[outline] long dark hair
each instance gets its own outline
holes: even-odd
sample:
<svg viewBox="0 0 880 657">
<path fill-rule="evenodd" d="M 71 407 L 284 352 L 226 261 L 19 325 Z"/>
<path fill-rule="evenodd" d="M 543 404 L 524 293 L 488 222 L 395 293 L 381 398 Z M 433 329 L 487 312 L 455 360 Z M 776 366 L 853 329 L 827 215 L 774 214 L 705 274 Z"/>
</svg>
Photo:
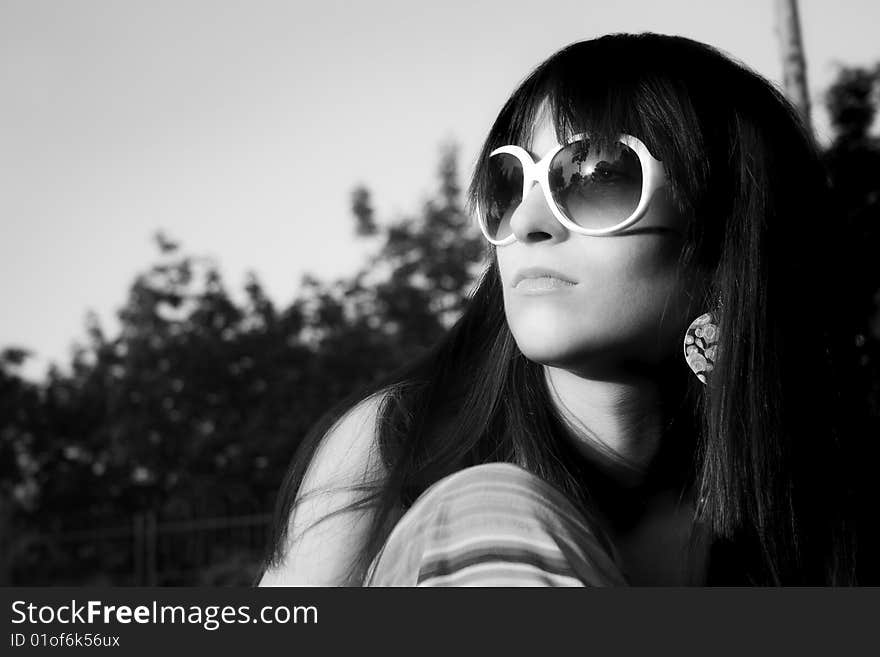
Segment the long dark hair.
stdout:
<svg viewBox="0 0 880 657">
<path fill-rule="evenodd" d="M 668 169 L 675 206 L 691 219 L 680 262 L 702 284 L 694 293 L 700 310 L 717 310 L 720 317 L 719 360 L 707 387 L 690 374 L 682 357 L 668 368 L 670 421 L 665 428 L 663 454 L 700 496 L 695 519 L 708 525 L 714 538 L 709 584 L 852 584 L 855 577 L 851 532 L 845 514 L 848 493 L 846 464 L 841 457 L 839 416 L 843 400 L 834 387 L 839 378 L 833 358 L 834 275 L 822 261 L 829 244 L 822 228 L 830 221 L 826 179 L 815 143 L 795 110 L 769 82 L 712 47 L 684 38 L 647 33 L 611 35 L 566 46 L 537 67 L 519 86 L 501 110 L 483 146 L 468 193 L 469 211 L 476 211 L 485 197 L 487 156 L 497 145 L 527 142 L 539 108 L 547 100 L 560 136 L 585 130 L 601 141 L 625 132 L 639 137 Z M 367 539 L 347 583 L 359 585 L 397 518 L 393 510 L 408 507 L 433 482 L 464 467 L 490 461 L 507 461 L 523 466 L 553 484 L 586 511 L 597 472 L 563 438 L 564 429 L 547 389 L 541 365 L 528 360 L 518 349 L 506 321 L 494 248 L 487 247 L 487 264 L 462 316 L 439 342 L 416 361 L 340 402 L 311 429 L 295 456 L 278 497 L 273 539 L 266 567 L 282 562 L 288 524 L 306 468 L 329 427 L 359 400 L 382 393 L 377 435 L 387 475 L 377 487 L 364 486 L 354 508 L 373 507 L 375 511 Z"/>
</svg>

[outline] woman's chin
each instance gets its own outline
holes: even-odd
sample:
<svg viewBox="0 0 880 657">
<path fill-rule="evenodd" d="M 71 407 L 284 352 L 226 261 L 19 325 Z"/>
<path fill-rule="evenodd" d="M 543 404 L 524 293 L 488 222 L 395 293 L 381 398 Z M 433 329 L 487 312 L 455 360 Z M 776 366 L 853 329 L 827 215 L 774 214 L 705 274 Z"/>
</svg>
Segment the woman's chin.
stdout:
<svg viewBox="0 0 880 657">
<path fill-rule="evenodd" d="M 585 345 L 583 341 L 565 337 L 553 331 L 529 331 L 525 336 L 515 337 L 520 350 L 526 358 L 535 362 L 556 367 L 563 367 L 582 361 L 592 351 L 589 345 Z"/>
<path fill-rule="evenodd" d="M 525 357 L 534 362 L 549 366 L 583 373 L 592 372 L 598 376 L 612 374 L 619 369 L 626 369 L 631 360 L 642 361 L 646 356 L 618 336 L 588 335 L 582 331 L 575 334 L 563 332 L 557 327 L 521 328 L 513 333 L 519 349 Z"/>
</svg>

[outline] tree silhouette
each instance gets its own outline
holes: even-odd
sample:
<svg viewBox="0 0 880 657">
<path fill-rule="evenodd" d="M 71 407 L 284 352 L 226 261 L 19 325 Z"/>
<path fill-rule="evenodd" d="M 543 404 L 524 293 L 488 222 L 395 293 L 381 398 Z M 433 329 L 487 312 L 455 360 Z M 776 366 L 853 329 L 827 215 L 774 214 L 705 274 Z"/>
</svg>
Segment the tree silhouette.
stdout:
<svg viewBox="0 0 880 657">
<path fill-rule="evenodd" d="M 866 398 L 874 417 L 880 416 L 880 289 L 880 267 L 876 256 L 880 251 L 880 139 L 871 134 L 880 92 L 880 63 L 872 68 L 843 68 L 825 97 L 836 136 L 825 155 L 834 194 L 834 204 L 841 223 L 831 228 L 841 236 L 840 258 L 837 266 L 846 270 L 846 283 L 839 292 L 846 300 L 843 306 L 850 313 L 840 320 L 847 325 L 858 352 L 858 366 L 855 373 L 866 392 Z"/>
<path fill-rule="evenodd" d="M 55 367 L 42 385 L 27 384 L 15 373 L 28 353 L 8 348 L 0 360 L 0 419 L 3 493 L 10 502 L 0 509 L 3 535 L 129 524 L 132 515 L 150 509 L 166 520 L 270 511 L 289 461 L 306 430 L 337 400 L 410 359 L 435 341 L 460 313 L 482 256 L 482 242 L 462 211 L 454 148 L 448 147 L 441 157 L 437 193 L 425 202 L 420 214 L 382 227 L 375 221 L 367 189 L 357 188 L 352 194 L 355 235 L 376 238 L 379 249 L 360 271 L 329 283 L 304 275 L 299 297 L 285 309 L 277 309 L 253 272 L 246 278 L 243 304 L 230 297 L 216 262 L 184 252 L 180 244 L 161 232 L 155 236 L 158 260 L 136 278 L 119 313 L 120 330 L 108 337 L 93 313 L 86 318 L 86 343 L 76 346 L 68 374 Z M 58 549 L 27 554 L 8 567 L 6 581 L 29 583 L 49 572 L 67 582 L 77 577 L 73 555 Z"/>
<path fill-rule="evenodd" d="M 829 226 L 830 243 L 835 244 L 832 263 L 842 284 L 838 286 L 841 312 L 838 320 L 842 334 L 851 346 L 851 361 L 845 369 L 849 386 L 846 395 L 855 415 L 851 449 L 854 512 L 861 543 L 860 577 L 865 584 L 880 581 L 880 569 L 872 556 L 880 552 L 880 534 L 876 526 L 877 493 L 872 484 L 880 452 L 876 439 L 880 432 L 880 267 L 876 256 L 880 251 L 880 139 L 871 134 L 880 88 L 880 64 L 871 68 L 842 68 L 825 98 L 836 135 L 825 156 L 834 194 L 834 202 L 838 223 Z"/>
</svg>

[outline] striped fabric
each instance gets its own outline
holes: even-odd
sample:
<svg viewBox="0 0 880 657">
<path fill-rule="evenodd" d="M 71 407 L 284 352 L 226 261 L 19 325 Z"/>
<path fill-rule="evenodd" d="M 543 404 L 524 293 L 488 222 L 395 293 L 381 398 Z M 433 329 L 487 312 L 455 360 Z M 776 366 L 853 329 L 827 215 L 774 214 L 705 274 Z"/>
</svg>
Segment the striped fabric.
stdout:
<svg viewBox="0 0 880 657">
<path fill-rule="evenodd" d="M 489 463 L 463 469 L 442 479 L 426 490 L 398 522 L 368 571 L 365 586 L 614 586 L 627 584 L 617 565 L 601 545 L 586 519 L 560 492 L 538 477 L 519 467 L 508 463 Z"/>
</svg>

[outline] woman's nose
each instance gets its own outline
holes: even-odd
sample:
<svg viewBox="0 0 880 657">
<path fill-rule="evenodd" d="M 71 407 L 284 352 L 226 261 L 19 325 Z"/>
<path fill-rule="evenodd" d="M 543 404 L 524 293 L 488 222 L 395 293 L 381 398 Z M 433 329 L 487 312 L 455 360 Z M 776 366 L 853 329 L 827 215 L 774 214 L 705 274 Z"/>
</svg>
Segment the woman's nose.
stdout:
<svg viewBox="0 0 880 657">
<path fill-rule="evenodd" d="M 519 241 L 541 241 L 549 239 L 562 239 L 567 232 L 567 228 L 558 221 L 550 208 L 540 185 L 534 182 L 523 200 L 511 216 L 510 223 L 511 230 Z"/>
</svg>

